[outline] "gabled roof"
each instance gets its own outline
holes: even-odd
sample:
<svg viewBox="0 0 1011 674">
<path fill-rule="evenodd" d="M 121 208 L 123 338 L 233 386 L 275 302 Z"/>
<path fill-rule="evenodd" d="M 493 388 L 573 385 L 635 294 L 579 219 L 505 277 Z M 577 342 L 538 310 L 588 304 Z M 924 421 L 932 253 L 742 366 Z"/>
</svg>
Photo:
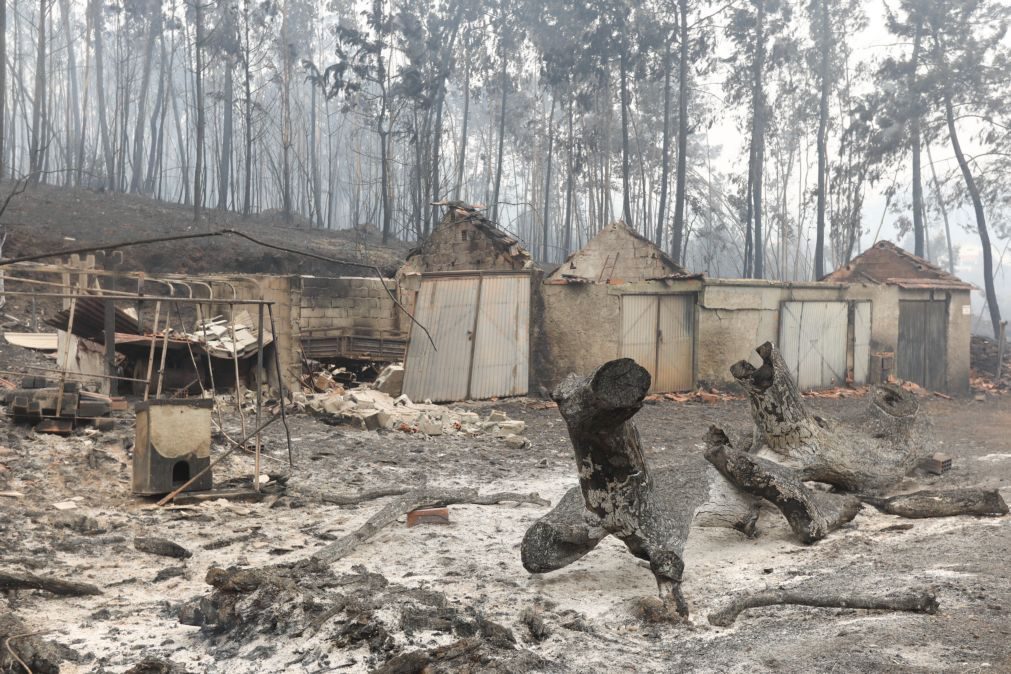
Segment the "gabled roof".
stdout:
<svg viewBox="0 0 1011 674">
<path fill-rule="evenodd" d="M 533 264 L 531 256 L 515 237 L 499 229 L 475 207 L 457 201 L 437 203 L 446 207 L 443 217 L 429 236 L 419 246 L 408 253 L 406 261 L 399 273 L 480 270 L 519 270 L 532 268 Z"/>
<path fill-rule="evenodd" d="M 822 278 L 821 281 L 840 282 L 853 282 L 896 285 L 911 288 L 958 288 L 971 289 L 972 286 L 930 262 L 911 253 L 888 241 L 879 241 L 846 264 Z"/>
<path fill-rule="evenodd" d="M 621 221 L 615 221 L 604 228 L 580 250 L 572 254 L 546 278 L 546 283 L 584 283 L 635 282 L 664 279 L 695 278 L 670 258 L 657 246 Z"/>
</svg>

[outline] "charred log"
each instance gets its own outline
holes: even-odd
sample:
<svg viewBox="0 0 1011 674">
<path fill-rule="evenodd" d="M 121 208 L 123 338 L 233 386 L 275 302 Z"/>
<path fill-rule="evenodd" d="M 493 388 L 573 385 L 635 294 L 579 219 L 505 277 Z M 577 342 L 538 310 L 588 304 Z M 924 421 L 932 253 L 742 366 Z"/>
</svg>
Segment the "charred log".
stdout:
<svg viewBox="0 0 1011 674">
<path fill-rule="evenodd" d="M 938 609 L 938 602 L 933 592 L 919 591 L 902 594 L 879 595 L 873 594 L 837 594 L 820 590 L 770 590 L 742 596 L 732 601 L 730 605 L 719 611 L 709 615 L 707 620 L 714 626 L 726 627 L 732 625 L 740 613 L 751 608 L 793 604 L 813 607 L 904 611 L 934 614 Z"/>
<path fill-rule="evenodd" d="M 521 548 L 521 558 L 524 568 L 531 573 L 545 573 L 559 569 L 576 561 L 584 556 L 609 534 L 603 527 L 598 517 L 586 509 L 580 487 L 572 487 L 549 513 L 538 520 L 526 531 Z"/>
<path fill-rule="evenodd" d="M 945 517 L 961 515 L 996 516 L 1008 515 L 1009 509 L 998 490 L 968 489 L 944 490 L 942 491 L 925 490 L 886 498 L 863 497 L 863 500 L 886 513 L 908 518 L 922 518 Z"/>
<path fill-rule="evenodd" d="M 872 491 L 886 488 L 902 479 L 926 453 L 923 440 L 919 432 L 918 401 L 899 386 L 886 384 L 876 390 L 865 413 L 844 427 L 809 413 L 778 349 L 769 341 L 755 349 L 764 362 L 757 369 L 745 360 L 731 366 L 731 373 L 747 393 L 756 431 L 756 447 L 758 455 L 798 470 L 803 480 L 823 482 L 851 491 Z"/>
<path fill-rule="evenodd" d="M 824 538 L 827 534 L 853 519 L 861 508 L 860 500 L 852 496 L 834 494 L 812 490 L 804 485 L 798 472 L 765 459 L 734 449 L 723 430 L 713 426 L 706 437 L 707 448 L 704 456 L 729 482 L 746 492 L 765 499 L 776 505 L 782 513 L 796 535 L 805 543 L 812 543 Z"/>
</svg>

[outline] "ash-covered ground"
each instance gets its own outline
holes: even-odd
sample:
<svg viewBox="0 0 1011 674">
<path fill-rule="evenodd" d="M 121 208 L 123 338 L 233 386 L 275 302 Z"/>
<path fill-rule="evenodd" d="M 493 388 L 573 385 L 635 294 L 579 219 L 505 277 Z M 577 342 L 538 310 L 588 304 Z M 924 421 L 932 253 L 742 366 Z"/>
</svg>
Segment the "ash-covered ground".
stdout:
<svg viewBox="0 0 1011 674">
<path fill-rule="evenodd" d="M 519 548 L 525 529 L 549 509 L 534 504 L 453 505 L 448 526 L 391 524 L 333 565 L 305 563 L 311 554 L 356 529 L 391 499 L 341 507 L 325 503 L 321 495 L 420 485 L 540 494 L 554 503 L 576 480 L 570 444 L 558 412 L 530 399 L 466 405 L 483 415 L 496 408 L 526 422 L 530 447 L 516 450 L 490 435 L 425 437 L 417 434 L 347 430 L 301 414 L 290 419 L 296 460 L 283 496 L 260 503 L 217 501 L 161 509 L 130 495 L 130 450 L 134 433 L 132 415 L 120 418 L 115 431 L 59 438 L 0 421 L 0 491 L 21 492 L 23 497 L 0 497 L 0 569 L 94 583 L 103 593 L 94 597 L 61 597 L 24 589 L 0 599 L 0 614 L 13 612 L 33 633 L 63 647 L 60 672 L 184 671 L 193 673 L 422 671 L 669 672 L 892 672 L 1011 671 L 1011 517 L 902 520 L 866 506 L 853 522 L 813 546 L 797 543 L 779 512 L 766 508 L 753 540 L 729 530 L 694 529 L 686 549 L 685 591 L 693 616 L 688 624 L 646 622 L 639 616 L 637 599 L 656 595 L 654 578 L 612 537 L 583 559 L 553 574 L 529 575 L 520 564 Z M 918 472 L 904 487 L 995 487 L 1011 498 L 1011 397 L 963 401 L 923 398 L 921 413 L 932 421 L 935 447 L 954 456 L 954 469 L 940 477 Z M 935 615 L 779 606 L 744 612 L 732 628 L 711 627 L 705 617 L 742 591 L 803 586 L 837 590 L 929 588 L 936 591 L 941 610 Z M 649 403 L 636 417 L 651 463 L 702 473 L 701 438 L 711 422 L 745 432 L 751 424 L 745 400 L 709 404 Z M 265 472 L 288 475 L 283 430 L 275 423 L 267 433 Z M 136 536 L 168 538 L 193 554 L 180 560 L 141 552 L 133 546 Z M 812 409 L 823 416 L 843 418 L 866 404 L 860 397 L 838 400 L 808 399 Z M 238 452 L 215 468 L 216 484 L 252 474 L 252 457 Z M 226 418 L 227 431 L 236 438 L 240 424 L 234 414 Z M 53 504 L 70 500 L 77 507 L 59 511 Z M 209 614 L 216 627 L 185 625 L 206 621 Z"/>
</svg>

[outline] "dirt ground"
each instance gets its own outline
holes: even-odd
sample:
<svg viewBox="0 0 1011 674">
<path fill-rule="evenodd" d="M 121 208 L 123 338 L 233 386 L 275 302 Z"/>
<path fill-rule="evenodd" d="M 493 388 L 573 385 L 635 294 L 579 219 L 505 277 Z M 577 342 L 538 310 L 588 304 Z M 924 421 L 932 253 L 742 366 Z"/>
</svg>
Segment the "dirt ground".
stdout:
<svg viewBox="0 0 1011 674">
<path fill-rule="evenodd" d="M 530 575 L 520 565 L 519 548 L 524 531 L 549 508 L 535 505 L 450 506 L 450 526 L 392 524 L 331 567 L 334 585 L 372 607 L 355 619 L 349 611 L 333 615 L 325 628 L 297 626 L 312 600 L 280 610 L 260 597 L 245 607 L 249 624 L 224 633 L 179 623 L 180 609 L 213 590 L 204 580 L 211 566 L 256 568 L 303 559 L 360 525 L 389 501 L 382 499 L 351 507 L 327 505 L 318 494 L 348 494 L 379 487 L 419 485 L 537 493 L 554 503 L 576 481 L 572 453 L 558 410 L 543 408 L 543 401 L 522 399 L 465 405 L 483 415 L 495 408 L 526 422 L 530 448 L 514 449 L 492 437 L 353 431 L 301 415 L 291 418 L 295 463 L 285 496 L 273 504 L 215 501 L 161 509 L 129 494 L 133 418 L 122 416 L 115 431 L 58 438 L 0 421 L 0 489 L 22 492 L 23 498 L 0 497 L 0 568 L 92 582 L 104 591 L 98 597 L 64 598 L 26 590 L 9 594 L 6 604 L 32 629 L 73 651 L 61 672 L 124 672 L 145 658 L 158 657 L 192 673 L 373 671 L 397 656 L 454 643 L 450 629 L 410 628 L 407 609 L 423 602 L 506 629 L 512 637 L 462 671 L 637 672 L 944 672 L 1011 671 L 1011 576 L 1011 517 L 904 520 L 865 507 L 852 523 L 813 546 L 798 544 L 778 511 L 764 511 L 754 540 L 728 530 L 694 529 L 686 549 L 685 593 L 693 613 L 689 624 L 646 624 L 634 612 L 636 599 L 656 595 L 653 577 L 613 537 L 566 569 L 543 575 Z M 994 486 L 1011 498 L 1011 395 L 982 401 L 923 399 L 937 448 L 955 456 L 953 470 L 941 477 L 916 474 L 905 487 Z M 933 588 L 941 610 L 931 615 L 780 606 L 746 611 L 731 628 L 712 628 L 705 617 L 742 591 L 805 586 L 839 589 Z M 702 471 L 701 436 L 711 422 L 744 431 L 751 426 L 745 401 L 708 404 L 663 402 L 647 405 L 636 417 L 652 465 L 676 465 L 690 475 Z M 166 537 L 194 553 L 179 561 L 134 550 L 134 536 Z M 287 472 L 282 428 L 277 423 L 268 430 L 266 471 Z M 808 401 L 823 416 L 842 418 L 866 404 L 861 398 Z M 217 484 L 252 473 L 252 458 L 240 454 L 224 461 L 214 475 Z M 60 512 L 52 504 L 72 499 L 77 508 Z M 237 432 L 239 420 L 231 414 L 225 427 Z"/>
</svg>

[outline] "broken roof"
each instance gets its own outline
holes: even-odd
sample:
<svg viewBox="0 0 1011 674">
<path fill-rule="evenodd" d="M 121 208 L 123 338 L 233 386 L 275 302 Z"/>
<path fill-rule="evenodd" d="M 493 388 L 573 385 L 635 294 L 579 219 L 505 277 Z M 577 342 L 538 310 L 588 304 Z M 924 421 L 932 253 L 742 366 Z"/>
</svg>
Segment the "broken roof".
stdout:
<svg viewBox="0 0 1011 674">
<path fill-rule="evenodd" d="M 572 254 L 554 271 L 547 278 L 546 283 L 586 283 L 631 282 L 696 278 L 666 255 L 660 248 L 621 221 L 615 221 L 604 228 L 580 250 Z"/>
<path fill-rule="evenodd" d="M 435 204 L 447 207 L 443 217 L 427 239 L 409 253 L 400 273 L 481 270 L 513 271 L 532 268 L 533 264 L 530 254 L 515 237 L 499 229 L 475 207 L 458 201 Z"/>
<path fill-rule="evenodd" d="M 888 241 L 879 241 L 846 264 L 822 278 L 821 281 L 838 282 L 856 282 L 894 285 L 911 288 L 949 288 L 972 289 L 971 285 L 928 261 L 915 255 Z"/>
</svg>

